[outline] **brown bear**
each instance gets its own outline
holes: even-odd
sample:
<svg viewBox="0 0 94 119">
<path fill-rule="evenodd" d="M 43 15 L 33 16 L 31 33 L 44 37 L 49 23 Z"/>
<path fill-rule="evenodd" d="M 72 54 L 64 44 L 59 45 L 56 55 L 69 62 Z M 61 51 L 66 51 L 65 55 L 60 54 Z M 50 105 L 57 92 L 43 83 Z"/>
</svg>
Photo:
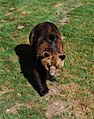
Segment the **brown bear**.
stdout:
<svg viewBox="0 0 94 119">
<path fill-rule="evenodd" d="M 34 27 L 30 33 L 29 38 L 30 44 L 34 59 L 34 73 L 33 73 L 35 78 L 38 83 L 39 89 L 39 94 L 42 96 L 44 96 L 48 91 L 49 90 L 46 84 L 47 77 L 49 77 L 50 80 L 54 80 L 55 75 L 58 69 L 62 68 L 64 64 L 65 55 L 63 53 L 63 48 L 61 35 L 59 30 L 55 24 L 50 22 L 42 22 L 44 23 L 40 23 Z"/>
</svg>

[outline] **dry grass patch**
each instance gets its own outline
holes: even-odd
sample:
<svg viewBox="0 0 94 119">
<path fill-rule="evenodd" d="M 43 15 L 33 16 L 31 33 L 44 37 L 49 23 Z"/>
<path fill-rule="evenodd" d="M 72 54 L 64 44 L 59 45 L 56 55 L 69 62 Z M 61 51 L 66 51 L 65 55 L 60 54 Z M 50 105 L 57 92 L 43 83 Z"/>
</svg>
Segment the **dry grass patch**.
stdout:
<svg viewBox="0 0 94 119">
<path fill-rule="evenodd" d="M 6 93 L 9 93 L 15 90 L 4 89 L 6 90 L 1 91 L 3 90 L 0 91 L 0 96 L 1 96 Z"/>
</svg>

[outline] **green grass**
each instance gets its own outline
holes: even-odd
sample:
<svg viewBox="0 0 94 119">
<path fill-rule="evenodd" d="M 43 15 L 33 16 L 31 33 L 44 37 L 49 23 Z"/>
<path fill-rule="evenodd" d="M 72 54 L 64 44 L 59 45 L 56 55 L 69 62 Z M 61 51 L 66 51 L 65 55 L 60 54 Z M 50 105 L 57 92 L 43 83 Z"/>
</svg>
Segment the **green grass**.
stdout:
<svg viewBox="0 0 94 119">
<path fill-rule="evenodd" d="M 63 111 L 58 115 L 57 113 L 56 115 L 52 112 L 51 118 L 56 119 L 93 119 L 94 117 L 94 0 L 82 0 L 84 1 L 78 0 L 49 0 L 31 0 L 33 1 L 27 0 L 0 0 L 0 119 L 27 119 L 25 118 L 32 119 L 46 119 L 46 113 L 49 109 L 49 105 L 53 104 L 54 101 L 62 100 L 66 104 L 65 108 L 69 111 L 65 112 Z M 54 89 L 54 84 L 57 88 L 58 94 L 51 93 L 43 97 L 40 97 L 28 82 L 27 82 L 22 74 L 20 74 L 20 66 L 16 55 L 13 49 L 19 44 L 25 43 L 25 44 L 29 43 L 28 37 L 31 30 L 38 23 L 44 21 L 50 21 L 55 23 L 58 27 L 60 29 L 61 33 L 65 37 L 64 42 L 64 51 L 66 55 L 65 65 L 61 76 L 56 78 L 60 83 L 55 83 L 47 82 L 49 87 Z M 67 17 L 69 21 L 64 25 L 60 22 Z M 20 29 L 18 27 L 20 25 L 24 27 Z M 21 105 L 17 107 L 14 105 L 20 105 Z M 12 112 L 13 108 L 14 106 L 14 112 Z"/>
</svg>

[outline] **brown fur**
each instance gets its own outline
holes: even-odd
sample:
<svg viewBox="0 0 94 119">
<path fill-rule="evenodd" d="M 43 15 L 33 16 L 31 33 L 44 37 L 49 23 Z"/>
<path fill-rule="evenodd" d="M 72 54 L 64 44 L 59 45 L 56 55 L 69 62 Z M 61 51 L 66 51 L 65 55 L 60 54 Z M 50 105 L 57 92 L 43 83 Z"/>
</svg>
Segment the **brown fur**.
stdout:
<svg viewBox="0 0 94 119">
<path fill-rule="evenodd" d="M 34 76 L 33 76 L 37 82 L 37 83 L 39 87 L 39 93 L 41 96 L 45 95 L 48 91 L 49 90 L 46 84 L 46 81 L 48 77 L 50 80 L 54 80 L 54 77 L 56 73 L 56 70 L 61 68 L 62 66 L 63 68 L 64 63 L 65 55 L 63 55 L 63 47 L 62 42 L 61 35 L 56 25 L 52 23 L 48 22 L 43 22 L 45 23 L 40 23 L 33 28 L 30 34 L 29 39 L 31 47 L 31 50 L 33 54 L 34 62 L 34 70 L 33 72 Z"/>
<path fill-rule="evenodd" d="M 35 26 L 31 32 L 29 38 L 31 46 L 35 47 L 34 48 L 34 53 L 36 50 L 36 57 L 41 58 L 41 62 L 44 66 L 47 69 L 45 70 L 50 70 L 49 67 L 50 66 L 55 66 L 57 68 L 61 68 L 63 66 L 64 62 L 65 55 L 63 55 L 63 47 L 62 42 L 61 35 L 56 25 L 52 23 L 48 22 L 43 22 L 45 23 L 41 23 Z"/>
</svg>

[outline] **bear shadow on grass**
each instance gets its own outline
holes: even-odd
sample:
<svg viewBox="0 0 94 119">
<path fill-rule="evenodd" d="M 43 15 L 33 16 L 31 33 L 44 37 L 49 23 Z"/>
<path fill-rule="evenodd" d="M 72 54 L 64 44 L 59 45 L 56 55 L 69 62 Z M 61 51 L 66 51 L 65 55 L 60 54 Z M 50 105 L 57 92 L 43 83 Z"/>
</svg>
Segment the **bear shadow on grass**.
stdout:
<svg viewBox="0 0 94 119">
<path fill-rule="evenodd" d="M 36 65 L 35 62 L 36 64 L 35 54 L 32 52 L 31 47 L 30 45 L 26 44 L 19 44 L 21 45 L 17 45 L 14 50 L 15 50 L 16 55 L 19 57 L 19 61 L 21 70 L 21 74 L 22 72 L 24 76 L 27 80 L 33 87 L 38 93 L 40 96 L 44 96 L 47 92 L 48 94 L 48 90 L 49 90 L 46 84 L 46 79 L 42 82 L 41 78 L 40 77 L 40 76 L 37 71 L 38 70 L 39 72 L 41 71 L 40 67 L 42 66 L 37 66 L 37 69 L 37 70 L 36 70 L 35 65 Z M 43 71 L 41 75 L 45 74 Z"/>
</svg>

